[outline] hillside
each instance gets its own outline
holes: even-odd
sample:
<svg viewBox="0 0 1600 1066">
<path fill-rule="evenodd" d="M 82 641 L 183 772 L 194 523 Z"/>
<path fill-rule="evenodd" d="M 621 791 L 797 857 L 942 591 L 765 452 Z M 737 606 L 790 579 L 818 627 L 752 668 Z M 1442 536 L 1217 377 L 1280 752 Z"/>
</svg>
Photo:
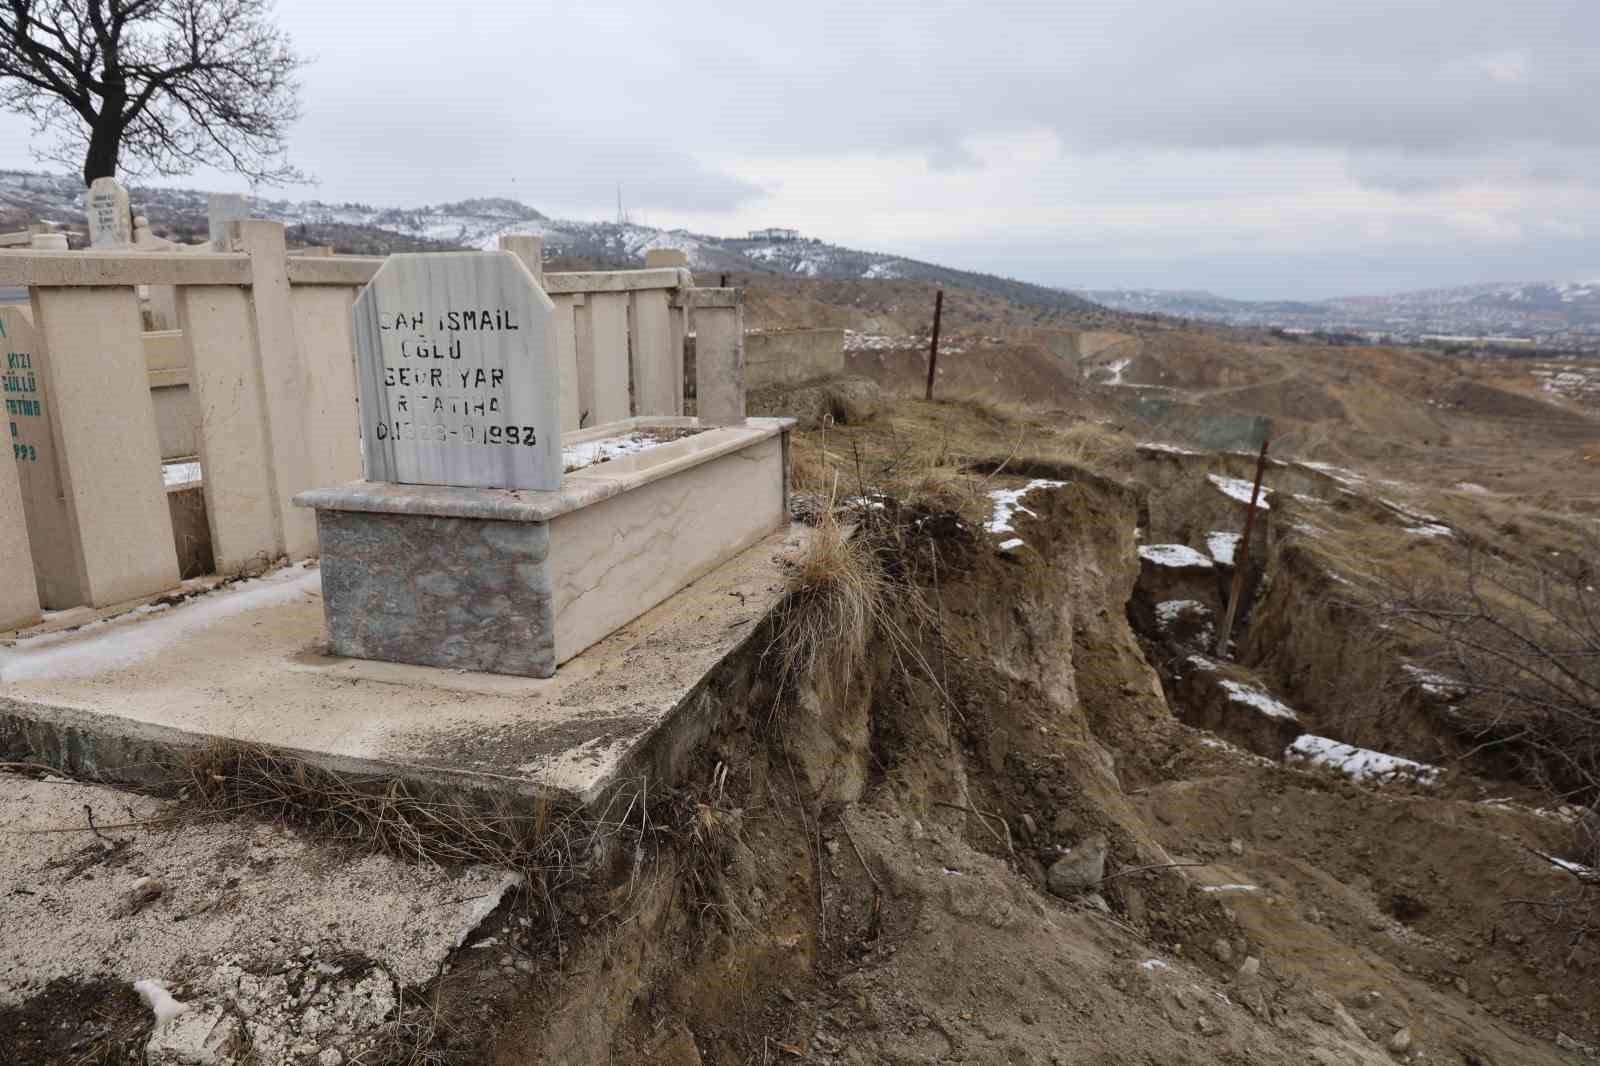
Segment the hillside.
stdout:
<svg viewBox="0 0 1600 1066">
<path fill-rule="evenodd" d="M 1135 315 L 1197 320 L 1235 327 L 1356 336 L 1373 343 L 1476 344 L 1574 351 L 1600 351 L 1600 281 L 1502 283 L 1316 301 L 1248 301 L 1196 290 L 1096 289 L 1073 291 L 810 239 L 758 240 L 661 229 L 636 223 L 556 219 L 515 200 L 483 198 L 412 208 L 254 196 L 253 213 L 289 225 L 294 240 L 356 254 L 494 247 L 502 233 L 535 233 L 544 237 L 548 254 L 566 268 L 620 268 L 638 265 L 648 250 L 666 248 L 685 252 L 693 269 L 710 274 L 782 276 L 826 282 L 901 281 L 971 289 L 1040 311 L 1081 315 L 1104 309 Z M 43 220 L 73 229 L 83 227 L 83 189 L 76 177 L 0 169 L 0 232 Z M 189 189 L 133 188 L 132 202 L 160 235 L 195 241 L 206 232 L 206 193 Z"/>
<path fill-rule="evenodd" d="M 1022 304 L 1054 311 L 1091 310 L 1090 302 L 1065 291 L 980 273 L 969 272 L 889 254 L 857 250 L 812 239 L 765 241 L 725 238 L 635 224 L 553 219 L 530 207 L 506 198 L 475 199 L 408 209 L 357 203 L 333 203 L 252 197 L 253 214 L 286 223 L 304 243 L 330 243 L 340 252 L 367 253 L 455 248 L 493 248 L 503 233 L 543 235 L 548 254 L 597 267 L 636 266 L 648 250 L 663 248 L 685 251 L 692 268 L 700 271 L 781 274 L 825 280 L 891 279 L 927 282 L 978 289 Z M 0 231 L 42 221 L 82 228 L 84 188 L 74 177 L 0 169 Z M 134 210 L 146 214 L 158 235 L 193 240 L 206 231 L 206 194 L 196 190 L 136 187 L 130 190 Z"/>
</svg>

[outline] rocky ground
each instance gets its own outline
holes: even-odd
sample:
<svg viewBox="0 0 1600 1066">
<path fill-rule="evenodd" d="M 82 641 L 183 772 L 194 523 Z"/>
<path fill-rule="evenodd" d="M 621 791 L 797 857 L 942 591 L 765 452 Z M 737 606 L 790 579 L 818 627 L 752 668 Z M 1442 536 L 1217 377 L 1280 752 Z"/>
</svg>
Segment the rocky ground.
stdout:
<svg viewBox="0 0 1600 1066">
<path fill-rule="evenodd" d="M 404 998 L 435 980 L 447 960 L 504 900 L 515 875 L 486 867 L 448 871 L 409 864 L 263 820 L 196 819 L 179 803 L 14 768 L 0 779 L 0 1028 L 0 1060 L 12 1063 L 143 1061 L 150 1063 L 315 1062 L 322 1066 L 366 1060 L 389 1039 L 386 1024 L 399 1015 Z"/>
</svg>

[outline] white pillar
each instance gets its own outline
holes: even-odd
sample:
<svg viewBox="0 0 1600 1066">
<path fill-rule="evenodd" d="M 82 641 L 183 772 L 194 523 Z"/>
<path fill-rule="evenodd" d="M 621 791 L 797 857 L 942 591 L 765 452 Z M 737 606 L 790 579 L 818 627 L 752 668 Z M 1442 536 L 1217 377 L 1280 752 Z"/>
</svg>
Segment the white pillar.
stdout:
<svg viewBox="0 0 1600 1066">
<path fill-rule="evenodd" d="M 696 386 L 698 420 L 707 425 L 741 425 L 746 419 L 746 393 L 744 377 L 744 335 L 742 311 L 742 294 L 738 289 L 690 289 L 696 335 Z"/>
<path fill-rule="evenodd" d="M 19 629 L 36 623 L 40 618 L 40 603 L 18 473 L 12 447 L 0 454 L 0 576 L 0 631 Z"/>
<path fill-rule="evenodd" d="M 311 509 L 293 507 L 291 500 L 299 492 L 319 487 L 307 449 L 305 426 L 307 406 L 307 369 L 296 330 L 288 274 L 284 227 L 274 221 L 244 219 L 227 222 L 229 248 L 251 256 L 254 343 L 265 413 L 274 492 L 275 520 L 282 536 L 281 549 L 293 560 L 317 553 L 315 514 Z"/>
</svg>

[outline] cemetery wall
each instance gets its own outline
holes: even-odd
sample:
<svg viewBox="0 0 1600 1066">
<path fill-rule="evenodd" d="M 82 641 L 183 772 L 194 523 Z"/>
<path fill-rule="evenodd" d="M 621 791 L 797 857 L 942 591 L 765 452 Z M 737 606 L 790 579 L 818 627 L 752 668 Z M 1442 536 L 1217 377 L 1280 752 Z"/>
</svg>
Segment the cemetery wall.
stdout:
<svg viewBox="0 0 1600 1066">
<path fill-rule="evenodd" d="M 843 374 L 845 367 L 843 344 L 845 331 L 836 328 L 748 331 L 744 337 L 746 354 L 745 373 L 747 387 L 751 389 L 777 385 L 790 385 Z"/>
<path fill-rule="evenodd" d="M 230 252 L 139 249 L 0 252 L 0 284 L 28 287 L 30 306 L 0 308 L 13 347 L 31 372 L 7 391 L 15 455 L 38 591 L 46 607 L 101 605 L 163 592 L 192 569 L 200 545 L 191 504 L 180 513 L 162 485 L 160 459 L 198 454 L 202 459 L 205 526 L 217 572 L 232 573 L 283 555 L 298 558 L 317 551 L 312 515 L 290 504 L 295 492 L 361 477 L 351 305 L 384 259 L 287 255 L 281 225 L 246 219 L 226 223 Z M 726 348 L 708 365 L 727 375 L 742 366 L 742 313 L 732 290 L 693 290 L 688 270 L 659 269 L 545 275 L 559 378 L 558 432 L 593 424 L 597 413 L 677 416 L 684 410 L 682 352 L 690 308 Z M 144 332 L 137 291 L 170 286 L 176 330 Z M 729 424 L 743 416 L 743 388 L 733 379 L 711 387 Z M 537 265 L 537 240 L 516 254 Z"/>
</svg>

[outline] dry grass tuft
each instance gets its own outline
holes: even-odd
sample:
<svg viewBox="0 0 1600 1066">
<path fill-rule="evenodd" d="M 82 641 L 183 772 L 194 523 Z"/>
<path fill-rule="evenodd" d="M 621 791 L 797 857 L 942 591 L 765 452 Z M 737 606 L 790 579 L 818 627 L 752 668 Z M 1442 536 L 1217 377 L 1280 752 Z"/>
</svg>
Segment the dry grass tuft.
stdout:
<svg viewBox="0 0 1600 1066">
<path fill-rule="evenodd" d="M 786 596 L 779 610 L 778 632 L 771 649 L 777 654 L 780 691 L 798 678 L 833 677 L 847 679 L 864 659 L 876 619 L 883 613 L 886 576 L 870 543 L 872 538 L 844 529 L 830 500 L 823 510 L 806 548 L 789 577 Z"/>
<path fill-rule="evenodd" d="M 1125 477 L 1131 474 L 1136 455 L 1136 442 L 1133 436 L 1103 424 L 1090 421 L 1079 421 L 1053 433 L 1039 442 L 1040 456 L 1062 464 L 1082 468 L 1104 476 Z"/>
<path fill-rule="evenodd" d="M 542 911 L 556 925 L 555 892 L 604 873 L 631 856 L 637 866 L 654 824 L 645 812 L 650 796 L 642 783 L 616 789 L 601 811 L 558 807 L 552 800 L 436 788 L 398 778 L 358 777 L 317 768 L 293 756 L 258 746 L 220 740 L 189 754 L 179 772 L 187 804 L 204 812 L 269 818 L 302 827 L 354 847 L 419 863 L 445 865 L 488 864 L 522 874 L 530 911 Z"/>
<path fill-rule="evenodd" d="M 446 864 L 492 863 L 519 869 L 543 851 L 558 819 L 549 799 L 532 800 L 531 808 L 516 807 L 507 797 L 486 795 L 471 802 L 453 794 L 396 778 L 378 779 L 349 776 L 318 768 L 292 756 L 259 746 L 219 741 L 189 754 L 183 767 L 190 801 L 222 813 L 246 813 L 312 828 L 333 839 L 414 862 Z"/>
</svg>

